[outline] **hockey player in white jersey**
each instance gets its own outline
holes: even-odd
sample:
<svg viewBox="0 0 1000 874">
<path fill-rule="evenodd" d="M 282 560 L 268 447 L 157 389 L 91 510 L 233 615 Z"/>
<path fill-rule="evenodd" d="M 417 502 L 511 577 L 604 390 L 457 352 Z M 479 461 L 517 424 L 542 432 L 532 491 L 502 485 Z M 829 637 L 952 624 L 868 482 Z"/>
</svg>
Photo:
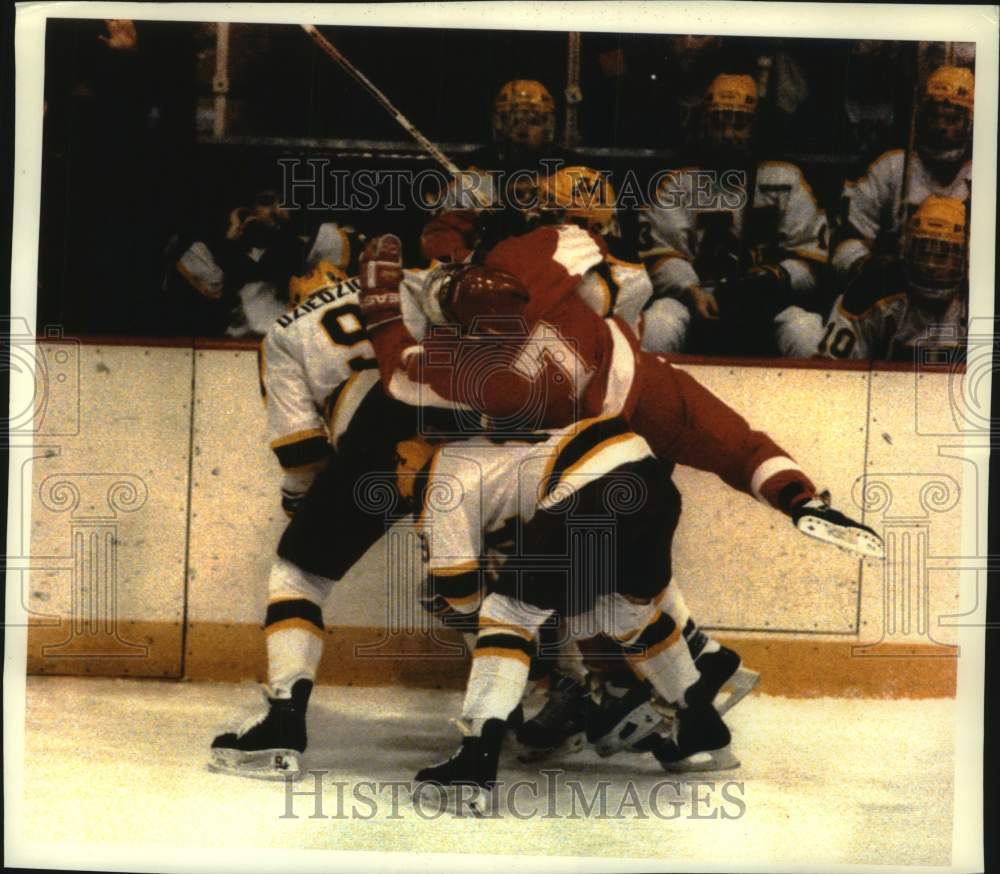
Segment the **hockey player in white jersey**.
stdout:
<svg viewBox="0 0 1000 874">
<path fill-rule="evenodd" d="M 507 447 L 490 440 L 440 448 L 431 466 L 432 479 L 446 472 L 456 480 L 448 492 L 469 498 L 440 507 L 428 500 L 420 517 L 427 533 L 430 574 L 440 579 L 442 596 L 456 607 L 472 609 L 481 589 L 482 532 L 497 529 L 513 518 L 521 549 L 512 559 L 528 558 L 524 567 L 502 568 L 481 606 L 478 639 L 463 715 L 471 722 L 460 752 L 451 760 L 418 773 L 417 780 L 484 785 L 494 779 L 506 721 L 521 697 L 538 628 L 553 614 L 594 618 L 582 636 L 606 630 L 626 644 L 626 655 L 667 701 L 678 703 L 680 731 L 651 750 L 666 768 L 686 767 L 695 752 L 717 753 L 716 768 L 734 765 L 728 753 L 729 734 L 712 706 L 713 691 L 693 663 L 694 655 L 678 622 L 660 597 L 670 578 L 669 541 L 680 512 L 679 499 L 648 442 L 631 431 L 625 416 L 611 414 L 575 424 L 541 444 L 513 437 Z M 686 460 L 716 470 L 732 484 L 742 481 L 719 456 L 746 459 L 735 467 L 763 471 L 801 531 L 842 543 L 857 535 L 860 551 L 881 551 L 880 539 L 872 531 L 809 500 L 813 488 L 805 476 L 765 434 L 751 438 L 747 424 L 700 388 L 683 399 L 653 378 L 649 383 L 668 411 L 675 405 L 680 430 L 702 423 Z M 538 228 L 534 254 L 527 237 L 508 241 L 503 256 L 495 249 L 484 266 L 469 267 L 452 286 L 438 287 L 437 298 L 422 301 L 431 323 L 471 326 L 470 319 L 497 317 L 503 295 L 537 304 L 545 290 L 577 287 L 567 283 L 601 258 L 593 237 L 589 256 L 574 244 L 572 253 L 544 244 L 555 235 L 561 242 L 565 228 Z M 397 344 L 402 341 L 397 238 L 379 237 L 362 258 L 362 304 L 386 383 L 393 382 Z M 587 519 L 604 517 L 620 539 L 605 557 L 616 569 L 609 575 L 600 561 L 570 569 L 536 558 L 565 556 L 570 515 L 579 512 Z M 611 614 L 589 615 L 605 597 L 617 604 Z M 774 463 L 756 461 L 756 444 Z M 675 449 L 686 441 L 667 436 L 666 445 Z M 481 277 L 482 269 L 497 271 L 489 283 Z M 535 294 L 512 271 L 523 271 Z M 633 500 L 623 497 L 641 484 Z M 795 494 L 803 515 L 791 506 Z M 759 494 L 760 484 L 742 486 Z M 703 418 L 693 413 L 704 404 Z"/>
<path fill-rule="evenodd" d="M 251 718 L 238 731 L 221 734 L 212 742 L 212 769 L 268 779 L 299 774 L 306 743 L 306 710 L 325 641 L 322 608 L 334 585 L 384 533 L 387 521 L 410 514 L 407 494 L 396 496 L 393 506 L 368 513 L 356 500 L 355 485 L 364 474 L 416 470 L 422 465 L 420 441 L 412 439 L 418 425 L 414 409 L 389 399 L 381 389 L 376 361 L 359 309 L 357 279 L 347 279 L 331 265 L 322 261 L 312 272 L 291 282 L 292 307 L 271 326 L 261 346 L 261 378 L 267 409 L 269 442 L 282 468 L 281 501 L 291 519 L 280 540 L 268 581 L 268 604 L 264 621 L 268 662 L 267 709 Z M 422 282 L 422 272 L 407 273 L 407 281 Z"/>
<path fill-rule="evenodd" d="M 974 77 L 971 70 L 960 67 L 942 66 L 927 78 L 916 120 L 915 149 L 909 156 L 908 171 L 904 149 L 894 149 L 881 154 L 860 179 L 846 182 L 842 196 L 840 223 L 831 260 L 839 289 L 843 289 L 871 259 L 881 256 L 898 257 L 900 229 L 929 195 L 951 198 L 968 204 L 971 192 L 971 146 L 974 100 Z M 905 209 L 902 202 L 904 178 L 908 173 Z"/>
<path fill-rule="evenodd" d="M 211 335 L 223 332 L 230 337 L 262 337 L 286 306 L 286 290 L 289 277 L 299 270 L 313 268 L 322 260 L 341 270 L 347 270 L 352 259 L 356 260 L 360 236 L 351 228 L 331 222 L 323 222 L 311 234 L 302 236 L 293 232 L 291 219 L 276 193 L 266 191 L 256 194 L 250 207 L 237 207 L 229 213 L 227 227 L 182 241 L 177 247 L 179 254 L 166 279 L 172 295 L 177 295 L 176 308 L 183 311 L 190 330 Z"/>
<path fill-rule="evenodd" d="M 533 80 L 518 79 L 505 82 L 495 97 L 492 110 L 492 143 L 468 156 L 466 169 L 449 183 L 438 204 L 438 213 L 422 228 L 421 251 L 430 261 L 463 261 L 474 246 L 478 223 L 484 210 L 494 213 L 491 222 L 498 239 L 503 235 L 520 232 L 523 216 L 516 204 L 530 201 L 536 187 L 559 167 L 579 163 L 572 153 L 555 144 L 556 106 L 553 97 L 543 83 Z"/>
<path fill-rule="evenodd" d="M 593 310 L 603 317 L 618 316 L 637 336 L 641 336 L 644 310 L 652 294 L 652 284 L 645 268 L 623 238 L 615 205 L 616 199 L 615 191 L 607 175 L 585 165 L 560 168 L 539 183 L 539 217 L 545 221 L 575 224 L 600 236 L 608 247 L 603 262 L 585 274 L 576 290 Z"/>
<path fill-rule="evenodd" d="M 647 265 L 654 287 L 654 299 L 645 313 L 644 349 L 655 352 L 704 351 L 735 354 L 746 353 L 808 356 L 814 351 L 822 329 L 821 275 L 827 261 L 827 221 L 800 169 L 789 162 L 759 161 L 752 154 L 758 101 L 755 81 L 750 76 L 722 74 L 714 79 L 704 97 L 697 164 L 666 174 L 653 202 L 640 213 L 639 253 Z M 689 333 L 696 348 L 687 348 Z M 749 205 L 745 192 L 753 189 Z"/>
<path fill-rule="evenodd" d="M 533 660 L 530 678 L 534 681 L 547 680 L 549 687 L 543 707 L 516 729 L 523 761 L 538 761 L 558 751 L 579 751 L 587 739 L 605 756 L 627 747 L 632 748 L 653 733 L 662 720 L 650 703 L 652 690 L 629 669 L 622 649 L 601 636 L 578 644 L 587 651 L 585 661 L 575 642 L 563 641 L 554 669 L 545 672 L 552 660 Z M 599 236 L 609 249 L 602 262 L 585 273 L 576 290 L 593 311 L 604 317 L 617 316 L 641 338 L 645 311 L 653 289 L 647 271 L 622 236 L 616 209 L 615 191 L 607 175 L 585 166 L 562 167 L 539 184 L 539 221 L 575 224 Z M 675 582 L 663 607 L 683 631 L 684 638 L 703 678 L 702 686 L 713 688 L 730 682 L 732 693 L 720 710 L 720 715 L 752 690 L 758 675 L 740 667 L 740 656 L 705 636 L 693 621 Z M 539 648 L 551 653 L 558 647 L 560 628 L 546 625 L 540 629 Z M 470 612 L 474 601 L 463 604 Z"/>
<path fill-rule="evenodd" d="M 259 348 L 259 364 L 262 394 L 266 403 L 269 444 L 283 470 L 281 489 L 283 510 L 291 517 L 318 473 L 328 460 L 333 448 L 328 434 L 327 401 L 349 377 L 371 367 L 367 348 L 358 343 L 358 356 L 352 359 L 340 351 L 351 346 L 332 346 L 326 321 L 349 341 L 352 337 L 342 326 L 353 327 L 361 341 L 365 339 L 362 326 L 354 324 L 357 288 L 342 270 L 324 259 L 304 276 L 293 276 L 289 283 L 289 311 L 278 318 L 268 331 Z"/>
<path fill-rule="evenodd" d="M 818 353 L 828 358 L 914 361 L 922 344 L 933 356 L 944 354 L 944 363 L 964 359 L 967 329 L 967 263 L 966 208 L 959 199 L 929 195 L 909 220 L 907 251 L 904 259 L 880 259 L 881 270 L 861 270 L 837 299 L 827 322 Z"/>
</svg>

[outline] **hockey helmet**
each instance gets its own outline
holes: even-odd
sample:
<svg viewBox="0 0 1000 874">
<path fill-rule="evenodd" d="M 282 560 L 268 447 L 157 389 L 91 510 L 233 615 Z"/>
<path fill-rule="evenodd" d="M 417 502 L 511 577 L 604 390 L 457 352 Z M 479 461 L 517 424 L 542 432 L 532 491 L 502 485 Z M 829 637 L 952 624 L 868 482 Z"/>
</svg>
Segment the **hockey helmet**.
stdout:
<svg viewBox="0 0 1000 874">
<path fill-rule="evenodd" d="M 917 145 L 921 156 L 928 160 L 949 163 L 963 160 L 971 138 L 974 109 L 974 77 L 972 71 L 964 67 L 943 66 L 938 68 L 930 75 L 925 83 L 920 111 Z"/>
<path fill-rule="evenodd" d="M 418 305 L 432 325 L 458 324 L 467 330 L 482 322 L 493 320 L 511 325 L 510 319 L 521 316 L 528 300 L 528 293 L 517 278 L 501 270 L 474 263 L 450 263 L 438 265 L 429 272 L 415 295 Z M 523 322 L 515 321 L 519 327 Z"/>
<path fill-rule="evenodd" d="M 540 82 L 533 80 L 512 80 L 502 86 L 495 99 L 493 109 L 493 140 L 499 144 L 512 144 L 522 148 L 537 150 L 550 146 L 555 138 L 555 103 L 550 93 Z"/>
<path fill-rule="evenodd" d="M 615 206 L 616 199 L 615 192 L 606 174 L 585 166 L 561 167 L 540 183 L 539 204 L 542 213 L 557 217 L 561 221 L 571 222 L 601 235 L 620 235 Z"/>
<path fill-rule="evenodd" d="M 943 301 L 952 297 L 964 280 L 967 266 L 966 211 L 965 205 L 959 199 L 930 195 L 922 203 L 909 221 L 906 260 L 907 284 L 916 297 L 931 301 Z"/>
<path fill-rule="evenodd" d="M 289 280 L 288 290 L 289 308 L 293 309 L 299 306 L 310 296 L 324 289 L 332 287 L 348 279 L 347 275 L 344 271 L 325 260 L 320 260 L 309 271 L 302 275 L 292 276 Z"/>
<path fill-rule="evenodd" d="M 748 152 L 752 136 L 758 103 L 756 83 L 751 76 L 743 74 L 720 74 L 714 78 L 705 93 L 702 105 L 702 132 L 705 145 L 715 153 L 727 154 Z"/>
</svg>

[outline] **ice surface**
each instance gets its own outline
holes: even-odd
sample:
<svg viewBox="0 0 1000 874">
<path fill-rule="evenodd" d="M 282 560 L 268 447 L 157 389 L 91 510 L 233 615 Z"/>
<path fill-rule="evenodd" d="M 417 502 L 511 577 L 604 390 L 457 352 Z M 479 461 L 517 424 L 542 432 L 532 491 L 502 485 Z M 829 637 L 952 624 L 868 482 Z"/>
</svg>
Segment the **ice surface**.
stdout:
<svg viewBox="0 0 1000 874">
<path fill-rule="evenodd" d="M 25 741 L 24 839 L 30 842 L 143 846 L 142 858 L 155 865 L 157 847 L 281 847 L 355 850 L 505 853 L 658 858 L 734 864 L 804 863 L 815 867 L 837 863 L 946 865 L 950 862 L 954 700 L 793 700 L 753 695 L 728 714 L 741 769 L 696 777 L 702 784 L 677 783 L 648 755 L 622 754 L 603 761 L 590 751 L 528 767 L 505 752 L 500 778 L 537 782 L 540 798 L 523 786 L 512 804 L 527 819 L 516 819 L 509 804 L 491 821 L 439 813 L 434 794 L 416 809 L 405 792 L 393 806 L 389 789 L 378 796 L 378 805 L 352 800 L 358 781 L 401 781 L 456 749 L 459 734 L 449 720 L 459 714 L 459 693 L 395 688 L 319 687 L 311 700 L 306 768 L 323 770 L 323 818 L 314 818 L 314 797 L 293 797 L 288 818 L 286 785 L 211 773 L 204 766 L 214 733 L 237 724 L 258 705 L 259 692 L 247 685 L 29 676 Z M 607 780 L 605 816 L 570 817 L 574 794 L 571 780 L 578 780 L 588 804 L 601 780 Z M 548 784 L 539 769 L 566 769 L 553 777 L 555 804 L 547 806 Z M 311 791 L 314 779 L 308 776 L 294 788 Z M 339 805 L 337 782 L 347 783 Z M 658 816 L 649 802 L 654 788 Z M 361 794 L 375 798 L 376 787 Z"/>
</svg>

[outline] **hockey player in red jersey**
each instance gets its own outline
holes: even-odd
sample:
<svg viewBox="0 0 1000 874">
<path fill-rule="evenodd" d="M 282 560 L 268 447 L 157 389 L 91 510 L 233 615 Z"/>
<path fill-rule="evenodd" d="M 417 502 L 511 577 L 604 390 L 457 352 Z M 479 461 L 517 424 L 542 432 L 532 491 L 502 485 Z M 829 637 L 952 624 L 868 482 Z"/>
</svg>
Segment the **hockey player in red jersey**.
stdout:
<svg viewBox="0 0 1000 874">
<path fill-rule="evenodd" d="M 448 333 L 446 356 L 430 342 L 419 343 L 405 330 L 399 292 L 399 241 L 389 236 L 377 239 L 363 258 L 361 304 L 382 370 L 384 384 L 394 396 L 412 403 L 465 405 L 493 421 L 510 415 L 510 397 L 484 379 L 477 383 L 460 378 L 463 353 L 488 341 L 498 349 L 506 347 L 512 362 L 521 360 L 532 332 L 541 326 L 550 333 L 549 343 L 539 351 L 536 370 L 515 373 L 529 386 L 554 388 L 540 412 L 519 426 L 566 427 L 573 410 L 565 384 L 556 377 L 565 361 L 556 354 L 580 330 L 584 339 L 583 373 L 576 396 L 585 401 L 578 409 L 606 423 L 626 419 L 648 442 L 657 456 L 715 472 L 729 484 L 786 512 L 805 533 L 864 553 L 879 554 L 882 546 L 875 533 L 825 506 L 800 468 L 764 433 L 752 431 L 744 420 L 687 375 L 673 370 L 664 358 L 636 352 L 634 339 L 627 339 L 630 355 L 616 362 L 608 352 L 607 334 L 624 333 L 622 327 L 586 308 L 572 307 L 572 290 L 586 270 L 601 259 L 599 240 L 576 229 L 545 227 L 503 242 L 486 255 L 483 263 L 451 267 L 444 279 L 424 286 L 421 305 Z M 420 773 L 427 779 L 457 780 L 467 762 L 486 762 L 486 771 L 477 770 L 476 783 L 495 778 L 496 751 L 504 733 L 496 726 L 509 715 L 509 709 L 486 716 L 479 713 L 456 761 Z M 486 330 L 482 320 L 509 319 L 515 327 L 508 332 Z M 673 738 L 672 762 L 685 754 L 684 743 Z M 537 631 L 537 613 L 523 630 L 529 642 Z M 491 651 L 504 648 L 491 639 Z M 603 388 L 585 397 L 593 385 Z"/>
<path fill-rule="evenodd" d="M 398 400 L 417 405 L 465 407 L 488 420 L 486 430 L 497 431 L 514 425 L 513 432 L 560 428 L 588 418 L 623 416 L 660 458 L 716 473 L 729 485 L 789 515 L 806 533 L 869 555 L 882 554 L 876 536 L 837 512 L 821 506 L 813 484 L 797 464 L 765 433 L 751 429 L 745 420 L 690 376 L 672 367 L 665 357 L 639 351 L 634 336 L 618 318 L 602 319 L 574 292 L 583 275 L 604 257 L 599 238 L 574 226 L 546 226 L 499 243 L 480 264 L 453 265 L 424 281 L 421 304 L 439 330 L 419 344 L 404 325 L 399 290 L 401 278 L 400 241 L 389 234 L 371 242 L 362 257 L 360 302 L 387 392 Z M 508 363 L 509 370 L 495 374 L 471 368 L 487 354 Z M 827 522 L 807 529 L 802 514 Z"/>
<path fill-rule="evenodd" d="M 396 237 L 383 237 L 366 262 L 362 280 L 367 289 L 362 307 L 376 351 L 384 385 L 393 398 L 417 405 L 461 406 L 490 419 L 490 430 L 525 432 L 563 427 L 586 417 L 619 415 L 634 403 L 637 341 L 622 320 L 600 318 L 576 292 L 582 276 L 602 261 L 605 251 L 599 238 L 574 225 L 545 226 L 501 242 L 479 263 L 445 265 L 432 271 L 412 306 L 421 308 L 430 326 L 419 344 L 405 325 L 399 291 L 398 250 Z"/>
</svg>

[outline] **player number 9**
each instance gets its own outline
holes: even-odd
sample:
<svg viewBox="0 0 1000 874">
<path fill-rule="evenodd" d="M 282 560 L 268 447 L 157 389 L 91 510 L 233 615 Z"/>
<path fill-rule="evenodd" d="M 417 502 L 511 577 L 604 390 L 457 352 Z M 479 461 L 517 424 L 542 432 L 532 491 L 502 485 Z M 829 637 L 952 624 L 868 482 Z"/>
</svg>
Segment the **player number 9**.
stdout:
<svg viewBox="0 0 1000 874">
<path fill-rule="evenodd" d="M 352 302 L 329 309 L 323 316 L 321 322 L 324 329 L 331 340 L 336 346 L 352 347 L 369 340 L 364 324 L 360 307 Z M 377 368 L 377 363 L 371 349 L 366 349 L 363 353 L 352 357 L 348 363 L 352 370 L 357 371 Z"/>
</svg>

